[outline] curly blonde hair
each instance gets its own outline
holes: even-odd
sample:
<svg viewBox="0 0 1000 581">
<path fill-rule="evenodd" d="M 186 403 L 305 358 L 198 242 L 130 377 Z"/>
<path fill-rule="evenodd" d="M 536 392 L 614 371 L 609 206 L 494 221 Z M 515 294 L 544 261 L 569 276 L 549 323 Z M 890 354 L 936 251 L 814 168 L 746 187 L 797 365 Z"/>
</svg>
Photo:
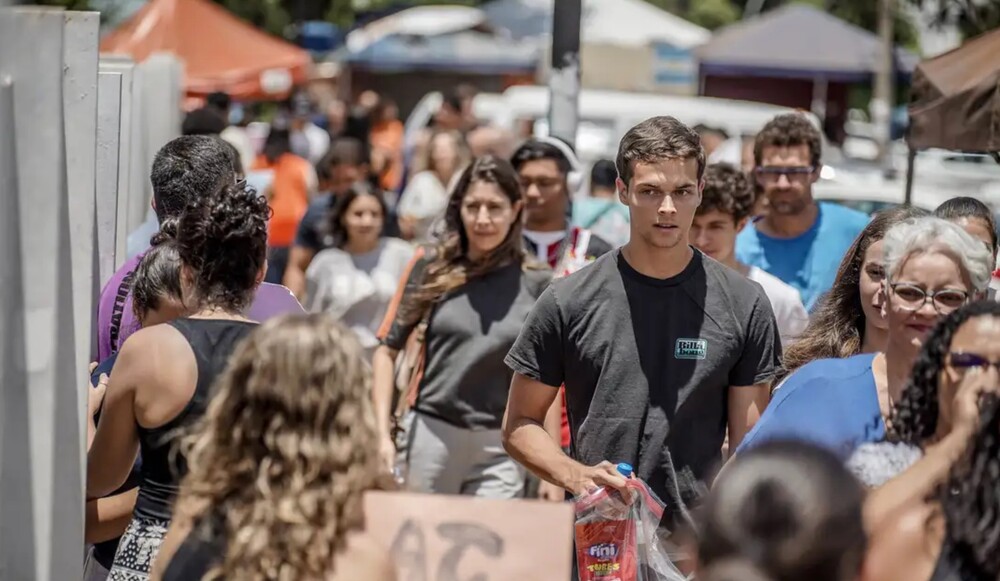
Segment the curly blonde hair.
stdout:
<svg viewBox="0 0 1000 581">
<path fill-rule="evenodd" d="M 370 403 L 371 375 L 353 333 L 324 314 L 286 316 L 270 320 L 254 331 L 236 351 L 215 385 L 215 392 L 203 419 L 183 441 L 189 468 L 178 498 L 178 514 L 203 527 L 213 522 L 226 547 L 221 563 L 208 572 L 203 579 L 279 580 L 320 579 L 334 571 L 335 557 L 345 548 L 348 534 L 363 527 L 362 493 L 381 484 L 374 413 Z"/>
</svg>

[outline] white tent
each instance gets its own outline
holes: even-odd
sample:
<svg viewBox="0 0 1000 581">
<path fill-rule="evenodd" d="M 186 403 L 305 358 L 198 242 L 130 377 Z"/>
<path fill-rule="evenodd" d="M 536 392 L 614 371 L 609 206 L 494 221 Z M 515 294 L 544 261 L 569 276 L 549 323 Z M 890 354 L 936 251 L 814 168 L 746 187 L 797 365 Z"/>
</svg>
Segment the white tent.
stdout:
<svg viewBox="0 0 1000 581">
<path fill-rule="evenodd" d="M 583 0 L 582 39 L 583 43 L 597 43 L 624 46 L 644 46 L 654 42 L 665 42 L 679 48 L 691 48 L 707 41 L 712 36 L 708 30 L 654 6 L 643 0 Z M 507 28 L 515 38 L 546 36 L 551 32 L 554 0 L 494 0 L 481 7 L 493 24 Z"/>
<path fill-rule="evenodd" d="M 658 91 L 676 93 L 692 93 L 696 90 L 697 72 L 690 50 L 710 40 L 711 32 L 642 0 L 583 0 L 581 31 L 582 82 L 584 87 L 633 91 Z M 491 24 L 508 30 L 514 38 L 538 42 L 547 50 L 552 26 L 553 0 L 492 0 L 481 7 Z"/>
</svg>

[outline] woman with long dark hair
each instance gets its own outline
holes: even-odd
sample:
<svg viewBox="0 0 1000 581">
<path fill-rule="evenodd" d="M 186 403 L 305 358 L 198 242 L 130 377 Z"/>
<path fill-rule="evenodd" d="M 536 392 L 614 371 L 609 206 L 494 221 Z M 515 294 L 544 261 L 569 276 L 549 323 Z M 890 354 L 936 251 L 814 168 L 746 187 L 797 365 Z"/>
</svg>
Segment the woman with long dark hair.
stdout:
<svg viewBox="0 0 1000 581">
<path fill-rule="evenodd" d="M 516 174 L 508 161 L 490 155 L 475 160 L 462 174 L 448 202 L 440 245 L 419 248 L 399 287 L 378 335 L 383 343 L 374 353 L 374 402 L 381 435 L 382 458 L 387 468 L 396 462 L 396 447 L 390 435 L 391 404 L 394 390 L 394 362 L 413 332 L 422 334 L 423 374 L 410 397 L 412 409 L 406 420 L 406 487 L 416 491 L 509 498 L 521 495 L 525 470 L 508 456 L 502 447 L 500 431 L 512 374 L 503 361 L 535 301 L 552 276 L 550 270 L 529 260 L 522 247 L 522 191 Z"/>
<path fill-rule="evenodd" d="M 369 358 L 379 342 L 376 334 L 400 278 L 413 255 L 413 246 L 401 240 L 383 236 L 388 209 L 381 193 L 359 182 L 339 196 L 328 220 L 325 245 L 329 248 L 317 254 L 306 271 L 306 308 L 313 312 L 325 312 L 337 318 L 356 334 Z"/>
<path fill-rule="evenodd" d="M 848 250 L 841 263 L 833 286 L 819 302 L 806 329 L 784 353 L 782 371 L 776 379 L 776 385 L 794 371 L 813 360 L 833 358 L 846 358 L 862 353 L 871 353 L 884 350 L 888 334 L 886 321 L 881 312 L 882 296 L 879 289 L 885 273 L 882 241 L 887 231 L 893 226 L 910 218 L 927 215 L 926 211 L 910 206 L 902 206 L 877 213 Z"/>
<path fill-rule="evenodd" d="M 142 455 L 139 489 L 132 520 L 120 541 L 109 578 L 113 581 L 144 581 L 171 519 L 179 482 L 185 471 L 183 456 L 176 453 L 177 432 L 203 415 L 211 395 L 211 385 L 240 341 L 257 325 L 242 315 L 264 277 L 266 266 L 268 208 L 266 201 L 241 183 L 228 183 L 193 199 L 181 215 L 176 244 L 181 263 L 182 297 L 188 316 L 139 330 L 122 347 L 107 388 L 103 410 L 88 456 L 87 499 L 108 495 L 125 482 L 138 451 Z"/>
<path fill-rule="evenodd" d="M 378 437 L 370 401 L 371 376 L 361 348 L 350 331 L 324 315 L 297 315 L 272 319 L 255 330 L 235 351 L 228 366 L 215 385 L 216 392 L 205 413 L 182 442 L 190 470 L 181 484 L 174 518 L 156 565 L 155 578 L 170 581 L 195 581 L 203 579 L 332 581 L 357 579 L 384 581 L 394 578 L 390 557 L 363 533 L 362 495 L 384 483 L 377 453 Z"/>
</svg>

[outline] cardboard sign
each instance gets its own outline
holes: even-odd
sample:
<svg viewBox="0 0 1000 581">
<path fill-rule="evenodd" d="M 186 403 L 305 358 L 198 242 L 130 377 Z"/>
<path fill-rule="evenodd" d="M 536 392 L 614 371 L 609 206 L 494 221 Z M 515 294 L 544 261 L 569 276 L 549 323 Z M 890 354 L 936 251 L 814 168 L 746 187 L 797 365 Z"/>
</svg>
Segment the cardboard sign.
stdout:
<svg viewBox="0 0 1000 581">
<path fill-rule="evenodd" d="M 379 492 L 368 492 L 364 500 L 367 530 L 387 548 L 394 559 L 400 581 L 500 581 L 569 580 L 571 575 L 573 510 L 571 504 L 521 500 L 491 500 L 472 497 Z"/>
</svg>

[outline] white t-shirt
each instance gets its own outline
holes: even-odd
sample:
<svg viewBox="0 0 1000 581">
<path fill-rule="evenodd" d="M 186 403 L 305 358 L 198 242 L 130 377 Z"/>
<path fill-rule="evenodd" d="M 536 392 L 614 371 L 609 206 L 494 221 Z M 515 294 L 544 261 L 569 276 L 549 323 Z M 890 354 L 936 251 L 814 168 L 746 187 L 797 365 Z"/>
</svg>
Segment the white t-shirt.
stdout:
<svg viewBox="0 0 1000 581">
<path fill-rule="evenodd" d="M 801 334 L 805 329 L 808 323 L 808 314 L 797 290 L 779 279 L 755 266 L 751 266 L 748 275 L 749 279 L 760 284 L 763 288 L 771 303 L 778 327 L 783 349 L 787 349 Z"/>
<path fill-rule="evenodd" d="M 449 201 L 451 191 L 460 177 L 461 172 L 456 172 L 446 185 L 441 183 L 436 174 L 431 171 L 423 171 L 413 176 L 408 183 L 401 196 L 397 208 L 397 214 L 404 218 L 412 218 L 417 220 L 415 236 L 415 241 L 421 242 L 430 239 L 435 228 L 435 224 L 443 217 Z"/>
<path fill-rule="evenodd" d="M 317 254 L 306 271 L 307 298 L 304 305 L 309 312 L 325 312 L 337 318 L 346 326 L 352 329 L 369 356 L 378 344 L 376 333 L 386 312 L 387 307 L 414 252 L 414 248 L 406 242 L 393 238 L 382 238 L 374 251 L 359 255 L 352 255 L 338 248 L 325 249 Z"/>
</svg>

